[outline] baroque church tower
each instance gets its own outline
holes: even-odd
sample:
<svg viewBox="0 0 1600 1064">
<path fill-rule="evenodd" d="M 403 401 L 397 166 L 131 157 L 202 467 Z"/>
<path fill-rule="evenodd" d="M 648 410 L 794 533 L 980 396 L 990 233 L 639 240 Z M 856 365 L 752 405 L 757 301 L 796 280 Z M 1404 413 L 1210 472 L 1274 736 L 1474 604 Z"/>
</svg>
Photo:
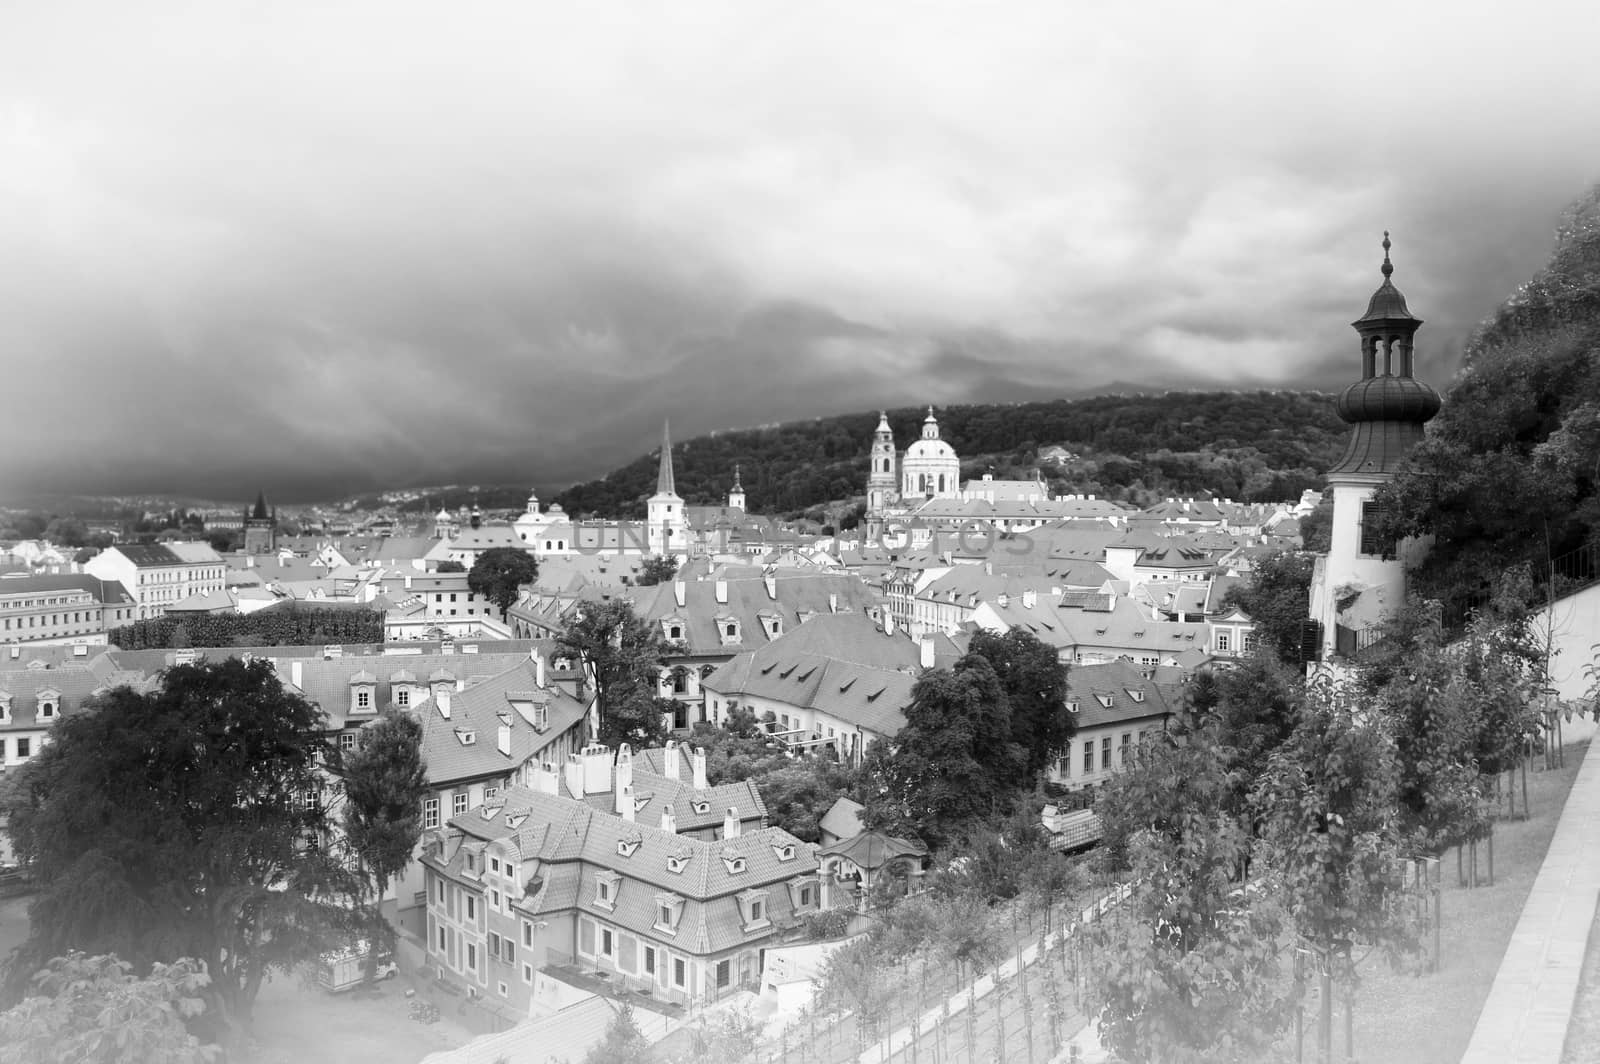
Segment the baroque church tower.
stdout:
<svg viewBox="0 0 1600 1064">
<path fill-rule="evenodd" d="M 865 514 L 869 541 L 880 539 L 886 511 L 898 502 L 898 487 L 897 457 L 893 434 L 885 411 L 880 411 L 880 419 L 875 431 L 870 453 L 870 463 Z"/>
<path fill-rule="evenodd" d="M 1410 313 L 1403 294 L 1393 285 L 1389 233 L 1384 232 L 1381 285 L 1372 296 L 1365 314 L 1352 323 L 1360 338 L 1362 377 L 1337 396 L 1336 411 L 1354 429 L 1342 458 L 1325 474 L 1334 505 L 1329 552 L 1316 559 L 1311 592 L 1311 619 L 1320 625 L 1320 661 L 1350 656 L 1365 646 L 1382 622 L 1405 604 L 1407 562 L 1427 546 L 1424 542 L 1386 540 L 1374 523 L 1378 515 L 1371 501 L 1378 488 L 1392 479 L 1400 462 L 1423 436 L 1425 424 L 1441 409 L 1440 397 L 1431 387 L 1415 378 L 1414 335 L 1423 321 Z"/>
<path fill-rule="evenodd" d="M 650 554 L 661 556 L 683 552 L 688 550 L 687 524 L 683 500 L 675 492 L 669 426 L 664 420 L 657 489 L 647 503 L 647 541 Z"/>
<path fill-rule="evenodd" d="M 742 511 L 746 509 L 746 496 L 740 480 L 740 467 L 736 465 L 733 485 L 727 497 L 727 507 L 731 509 L 738 509 Z"/>
</svg>

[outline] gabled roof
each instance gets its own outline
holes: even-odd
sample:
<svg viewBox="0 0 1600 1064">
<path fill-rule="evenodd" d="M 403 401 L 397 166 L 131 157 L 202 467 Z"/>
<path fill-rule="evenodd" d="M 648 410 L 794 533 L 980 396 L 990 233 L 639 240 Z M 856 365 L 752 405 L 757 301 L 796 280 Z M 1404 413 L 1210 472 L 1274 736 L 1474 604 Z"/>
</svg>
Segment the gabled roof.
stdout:
<svg viewBox="0 0 1600 1064">
<path fill-rule="evenodd" d="M 554 684 L 538 690 L 534 664 L 524 656 L 509 668 L 451 695 L 449 719 L 445 718 L 431 696 L 407 708 L 423 724 L 423 750 L 430 785 L 441 786 L 454 781 L 510 774 L 529 760 L 539 761 L 539 755 L 584 717 L 586 706 Z M 525 696 L 535 689 L 546 695 L 547 727 L 537 729 L 530 718 L 533 703 Z M 510 723 L 510 754 L 502 754 L 498 747 L 498 730 L 507 719 Z M 476 741 L 466 745 L 458 735 L 462 732 L 472 732 Z"/>
</svg>

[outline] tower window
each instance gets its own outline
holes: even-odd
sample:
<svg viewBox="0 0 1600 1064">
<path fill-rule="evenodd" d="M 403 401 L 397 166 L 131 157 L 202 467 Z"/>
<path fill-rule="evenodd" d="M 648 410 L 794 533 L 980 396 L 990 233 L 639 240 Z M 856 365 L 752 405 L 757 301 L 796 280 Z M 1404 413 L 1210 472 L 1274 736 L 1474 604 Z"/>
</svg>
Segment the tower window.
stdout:
<svg viewBox="0 0 1600 1064">
<path fill-rule="evenodd" d="M 1361 513 L 1360 532 L 1360 553 L 1364 555 L 1378 556 L 1387 559 L 1394 557 L 1396 544 L 1393 536 L 1386 535 L 1381 527 L 1387 514 L 1387 507 L 1377 503 L 1369 502 L 1363 505 Z"/>
</svg>

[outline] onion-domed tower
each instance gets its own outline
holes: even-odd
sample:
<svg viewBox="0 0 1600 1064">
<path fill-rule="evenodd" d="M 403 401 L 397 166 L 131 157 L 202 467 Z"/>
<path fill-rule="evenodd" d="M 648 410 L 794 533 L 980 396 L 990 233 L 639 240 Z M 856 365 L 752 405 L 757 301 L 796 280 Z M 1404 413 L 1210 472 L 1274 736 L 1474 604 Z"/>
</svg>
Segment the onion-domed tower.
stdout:
<svg viewBox="0 0 1600 1064">
<path fill-rule="evenodd" d="M 1382 282 L 1369 301 L 1366 313 L 1352 324 L 1361 338 L 1362 377 L 1337 396 L 1336 411 L 1354 429 L 1343 456 L 1326 474 L 1334 505 L 1329 552 L 1317 559 L 1312 588 L 1311 617 L 1322 625 L 1322 661 L 1352 654 L 1366 643 L 1386 616 L 1404 604 L 1406 563 L 1410 554 L 1426 544 L 1386 540 L 1375 527 L 1372 497 L 1380 486 L 1391 479 L 1399 465 L 1424 433 L 1424 426 L 1440 409 L 1440 396 L 1415 376 L 1414 336 L 1422 320 L 1412 315 L 1401 292 L 1392 284 L 1391 244 L 1387 230 L 1383 242 Z"/>
</svg>

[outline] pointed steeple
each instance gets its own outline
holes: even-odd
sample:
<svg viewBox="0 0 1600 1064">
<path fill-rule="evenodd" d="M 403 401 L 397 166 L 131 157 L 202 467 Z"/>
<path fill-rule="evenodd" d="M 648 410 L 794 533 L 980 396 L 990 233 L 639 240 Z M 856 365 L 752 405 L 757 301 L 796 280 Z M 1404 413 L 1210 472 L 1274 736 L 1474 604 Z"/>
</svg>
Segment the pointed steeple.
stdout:
<svg viewBox="0 0 1600 1064">
<path fill-rule="evenodd" d="M 658 474 L 657 495 L 676 495 L 674 481 L 669 428 L 668 422 L 664 419 L 659 469 Z"/>
<path fill-rule="evenodd" d="M 269 519 L 269 514 L 265 502 L 264 491 L 258 493 L 258 498 L 255 504 L 251 517 L 255 520 L 265 520 Z"/>
<path fill-rule="evenodd" d="M 735 475 L 733 487 L 733 491 L 738 492 L 743 492 L 740 476 L 740 466 L 736 463 L 735 470 Z"/>
</svg>

